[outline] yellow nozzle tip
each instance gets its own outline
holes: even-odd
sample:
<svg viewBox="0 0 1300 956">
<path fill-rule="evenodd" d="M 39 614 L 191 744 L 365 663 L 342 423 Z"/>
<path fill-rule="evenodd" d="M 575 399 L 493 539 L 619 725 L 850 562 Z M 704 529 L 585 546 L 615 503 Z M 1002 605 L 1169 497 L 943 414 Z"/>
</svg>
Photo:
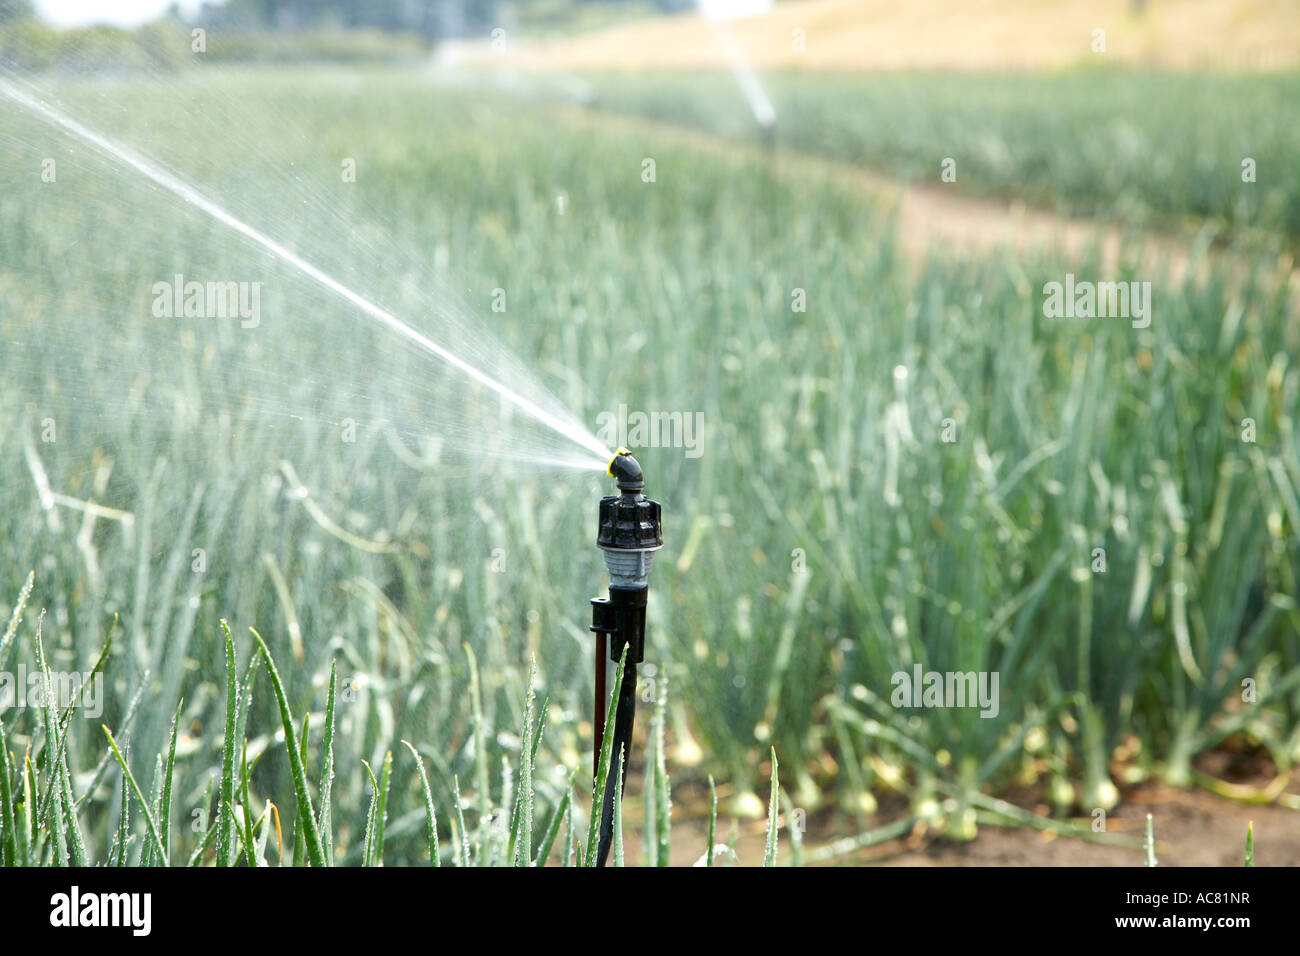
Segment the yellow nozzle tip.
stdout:
<svg viewBox="0 0 1300 956">
<path fill-rule="evenodd" d="M 620 446 L 610 460 L 607 466 L 607 474 L 612 477 L 613 477 L 612 467 L 615 460 L 622 455 L 631 455 L 630 449 Z"/>
</svg>

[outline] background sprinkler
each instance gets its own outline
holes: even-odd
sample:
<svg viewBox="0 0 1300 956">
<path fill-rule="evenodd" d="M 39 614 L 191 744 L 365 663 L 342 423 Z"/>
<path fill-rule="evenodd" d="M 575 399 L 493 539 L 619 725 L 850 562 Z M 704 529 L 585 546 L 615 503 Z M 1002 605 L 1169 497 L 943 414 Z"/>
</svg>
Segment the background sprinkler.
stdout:
<svg viewBox="0 0 1300 956">
<path fill-rule="evenodd" d="M 621 767 L 619 783 L 625 778 L 636 704 L 637 666 L 644 660 L 645 622 L 649 573 L 655 551 L 662 547 L 660 503 L 645 497 L 642 469 L 626 448 L 620 448 L 608 466 L 608 473 L 615 478 L 621 494 L 603 497 L 600 503 L 598 539 L 610 577 L 609 597 L 592 599 L 593 623 L 590 629 L 597 634 L 595 662 L 595 707 L 593 777 L 599 773 L 599 757 L 603 746 L 605 727 L 607 661 L 611 655 L 617 661 L 626 650 L 625 670 L 615 713 L 610 773 Z M 615 784 L 606 780 L 598 847 L 598 865 L 604 867 L 612 841 Z"/>
<path fill-rule="evenodd" d="M 749 106 L 759 127 L 760 140 L 764 148 L 770 152 L 776 146 L 776 114 L 773 104 L 749 59 L 737 41 L 730 27 L 730 21 L 765 14 L 774 6 L 773 0 L 697 0 L 699 9 L 713 36 L 731 67 L 737 83 Z"/>
</svg>

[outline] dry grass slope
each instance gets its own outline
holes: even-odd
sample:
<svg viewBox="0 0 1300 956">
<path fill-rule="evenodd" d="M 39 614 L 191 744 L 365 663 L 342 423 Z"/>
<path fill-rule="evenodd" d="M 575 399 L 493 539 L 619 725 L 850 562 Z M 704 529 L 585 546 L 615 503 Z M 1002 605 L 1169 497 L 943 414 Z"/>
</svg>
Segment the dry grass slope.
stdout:
<svg viewBox="0 0 1300 956">
<path fill-rule="evenodd" d="M 1062 0 L 1048 4 L 1031 0 L 988 0 L 977 5 L 954 0 L 793 0 L 779 3 L 769 14 L 730 23 L 739 45 L 759 68 L 792 68 L 829 71 L 920 69 L 1028 69 L 1061 67 L 1105 57 L 1105 62 L 1176 68 L 1276 69 L 1296 66 L 1300 49 L 1300 1 L 1286 0 L 1147 0 L 1143 11 L 1135 14 L 1133 0 Z M 527 37 L 517 38 L 509 55 L 515 66 L 572 70 L 593 69 L 721 67 L 727 65 L 709 22 L 691 14 L 623 25 L 561 41 L 530 43 Z M 481 43 L 455 49 L 456 58 L 487 62 L 499 56 Z M 1094 29 L 1105 30 L 1106 53 L 1094 54 L 1091 49 Z M 794 50 L 795 30 L 804 30 L 805 51 Z"/>
</svg>

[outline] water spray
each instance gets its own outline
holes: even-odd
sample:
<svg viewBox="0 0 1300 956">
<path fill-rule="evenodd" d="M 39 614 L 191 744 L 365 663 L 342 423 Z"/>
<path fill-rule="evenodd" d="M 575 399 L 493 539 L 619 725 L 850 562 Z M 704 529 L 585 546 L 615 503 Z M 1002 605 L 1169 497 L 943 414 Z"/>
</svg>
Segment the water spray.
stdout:
<svg viewBox="0 0 1300 956">
<path fill-rule="evenodd" d="M 600 499 L 597 545 L 602 551 L 610 577 L 609 596 L 592 599 L 593 621 L 591 629 L 596 635 L 595 675 L 596 679 L 593 776 L 598 775 L 605 730 L 607 660 L 627 656 L 615 714 L 610 771 L 619 773 L 619 790 L 626 774 L 635 710 L 638 665 L 644 660 L 645 624 L 649 574 L 655 552 L 662 547 L 660 504 L 645 496 L 642 467 L 626 448 L 619 448 L 606 470 L 614 478 L 621 493 Z M 598 866 L 605 866 L 613 834 L 614 800 L 616 788 L 613 781 L 606 781 L 598 845 Z"/>
<path fill-rule="evenodd" d="M 549 429 L 581 446 L 586 453 L 581 460 L 600 462 L 609 453 L 601 442 L 567 413 L 557 409 L 548 409 L 499 378 L 494 377 L 348 286 L 265 233 L 237 217 L 177 175 L 126 146 L 111 139 L 52 106 L 30 90 L 0 75 L 0 97 L 9 99 L 90 146 L 105 156 L 131 169 L 252 242 L 357 309 L 364 315 L 487 388 Z"/>
<path fill-rule="evenodd" d="M 660 504 L 646 497 L 641 466 L 626 448 L 620 448 L 605 466 L 620 492 L 600 499 L 597 546 L 602 550 L 610 577 L 609 596 L 592 599 L 593 631 L 597 635 L 596 660 L 595 777 L 605 736 L 606 674 L 610 658 L 626 662 L 615 713 L 612 748 L 618 780 L 605 786 L 598 845 L 598 865 L 604 866 L 612 843 L 615 794 L 625 776 L 635 711 L 638 665 L 644 661 L 645 625 L 649 573 L 654 553 L 662 547 Z M 545 408 L 499 379 L 494 378 L 261 231 L 231 213 L 169 170 L 63 113 L 27 89 L 0 74 L 0 99 L 16 103 L 115 161 L 131 169 L 252 242 L 359 310 L 363 314 L 492 391 L 543 425 L 581 446 L 588 461 L 603 462 L 609 453 L 601 441 L 565 413 Z"/>
<path fill-rule="evenodd" d="M 776 111 L 770 99 L 750 61 L 738 43 L 729 23 L 733 20 L 765 14 L 773 7 L 773 0 L 698 0 L 699 9 L 709 27 L 711 33 L 733 71 L 737 84 L 748 104 L 758 125 L 762 143 L 769 151 L 776 146 Z"/>
</svg>

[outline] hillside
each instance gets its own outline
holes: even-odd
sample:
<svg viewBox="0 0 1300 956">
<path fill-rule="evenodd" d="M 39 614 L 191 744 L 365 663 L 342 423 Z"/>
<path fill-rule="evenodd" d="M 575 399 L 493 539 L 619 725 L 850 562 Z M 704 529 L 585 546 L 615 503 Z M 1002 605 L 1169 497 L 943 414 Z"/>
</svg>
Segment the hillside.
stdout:
<svg viewBox="0 0 1300 956">
<path fill-rule="evenodd" d="M 726 24 L 742 51 L 757 67 L 837 71 L 917 69 L 1052 68 L 1096 60 L 1175 68 L 1273 69 L 1295 67 L 1300 49 L 1300 3 L 1295 0 L 1148 0 L 1143 12 L 1134 14 L 1132 0 L 1063 0 L 1049 4 L 1022 0 L 994 0 L 974 5 L 954 0 L 794 0 L 778 3 L 770 13 Z M 561 69 L 686 68 L 725 66 L 727 62 L 714 25 L 695 13 L 636 22 L 568 38 L 511 37 L 506 55 L 513 66 Z M 457 46 L 446 51 L 457 61 L 490 62 L 504 54 L 478 43 Z M 1093 30 L 1105 30 L 1105 53 L 1093 53 Z M 804 50 L 796 49 L 797 30 L 803 30 Z"/>
</svg>

